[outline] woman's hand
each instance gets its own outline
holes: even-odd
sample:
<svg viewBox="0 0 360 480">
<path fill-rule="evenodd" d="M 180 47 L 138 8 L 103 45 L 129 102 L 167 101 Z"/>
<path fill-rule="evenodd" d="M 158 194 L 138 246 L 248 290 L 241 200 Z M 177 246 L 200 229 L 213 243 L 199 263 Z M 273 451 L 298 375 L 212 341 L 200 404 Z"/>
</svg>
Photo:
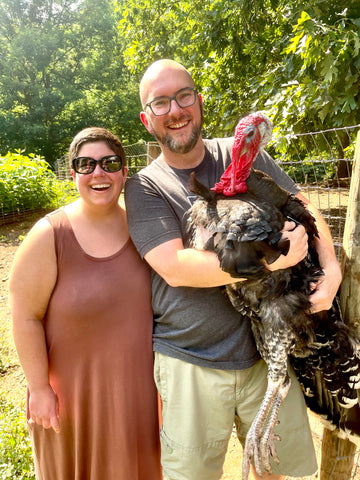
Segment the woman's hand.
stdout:
<svg viewBox="0 0 360 480">
<path fill-rule="evenodd" d="M 30 390 L 29 405 L 30 416 L 29 423 L 36 423 L 46 429 L 52 428 L 56 433 L 60 432 L 58 399 L 56 394 L 49 384 L 47 387 L 33 391 Z"/>
</svg>

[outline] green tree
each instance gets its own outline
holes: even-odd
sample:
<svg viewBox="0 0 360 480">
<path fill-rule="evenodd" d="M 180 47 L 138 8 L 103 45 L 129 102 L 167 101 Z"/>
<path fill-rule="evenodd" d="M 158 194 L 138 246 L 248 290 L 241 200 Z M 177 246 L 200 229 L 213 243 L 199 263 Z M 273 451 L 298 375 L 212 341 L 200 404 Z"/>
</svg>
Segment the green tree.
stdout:
<svg viewBox="0 0 360 480">
<path fill-rule="evenodd" d="M 3 153 L 17 148 L 42 155 L 51 163 L 65 152 L 70 140 L 77 131 L 85 126 L 94 125 L 104 126 L 128 141 L 136 140 L 137 117 L 133 113 L 137 96 L 128 85 L 130 80 L 128 71 L 123 65 L 117 25 L 119 20 L 115 15 L 113 1 L 79 0 L 0 0 L 0 133 L 0 148 Z"/>
<path fill-rule="evenodd" d="M 281 46 L 277 44 L 280 36 L 292 33 L 287 10 L 282 11 L 280 2 L 267 0 L 250 2 L 235 0 L 207 0 L 168 2 L 161 0 L 132 0 L 125 2 L 118 2 L 122 18 L 119 26 L 121 34 L 127 40 L 127 47 L 124 53 L 126 63 L 138 77 L 154 59 L 169 57 L 181 62 L 189 68 L 203 96 L 205 104 L 205 135 L 223 135 L 232 133 L 240 115 L 253 108 L 254 101 L 258 99 L 254 95 L 260 82 L 266 78 L 266 71 L 280 61 Z"/>
<path fill-rule="evenodd" d="M 268 98 L 266 104 L 284 125 L 296 132 L 308 128 L 319 129 L 352 125 L 359 122 L 360 48 L 360 4 L 354 0 L 331 3 L 325 1 L 307 2 L 299 8 L 293 22 L 292 33 L 287 44 L 281 53 L 282 60 L 272 74 L 264 93 Z M 274 77 L 279 79 L 271 84 Z"/>
<path fill-rule="evenodd" d="M 272 70 L 260 88 L 260 98 L 264 107 L 270 111 L 276 126 L 274 135 L 281 136 L 282 132 L 297 133 L 321 130 L 329 128 L 350 126 L 360 123 L 360 99 L 359 95 L 360 77 L 359 71 L 360 59 L 360 4 L 354 0 L 333 3 L 320 0 L 313 2 L 304 2 L 299 6 L 292 23 L 292 34 L 281 52 L 281 62 Z M 334 146 L 338 151 L 338 158 L 346 158 L 345 151 L 349 143 L 349 137 L 345 131 L 339 131 Z M 337 176 L 341 178 L 349 175 L 348 167 L 345 161 L 339 161 L 337 167 Z M 303 143 L 310 151 L 313 145 Z"/>
<path fill-rule="evenodd" d="M 267 0 L 263 1 L 215 0 L 165 2 L 161 0 L 130 0 L 126 2 L 119 0 L 118 4 L 122 19 L 119 25 L 120 31 L 127 43 L 125 54 L 126 62 L 136 75 L 140 75 L 153 60 L 166 57 L 174 58 L 189 67 L 205 100 L 205 133 L 211 135 L 231 134 L 240 115 L 255 109 L 266 109 L 271 115 L 279 131 L 296 132 L 355 124 L 360 121 L 359 96 L 359 46 L 360 6 L 357 0 L 330 2 L 326 0 L 296 1 Z"/>
</svg>

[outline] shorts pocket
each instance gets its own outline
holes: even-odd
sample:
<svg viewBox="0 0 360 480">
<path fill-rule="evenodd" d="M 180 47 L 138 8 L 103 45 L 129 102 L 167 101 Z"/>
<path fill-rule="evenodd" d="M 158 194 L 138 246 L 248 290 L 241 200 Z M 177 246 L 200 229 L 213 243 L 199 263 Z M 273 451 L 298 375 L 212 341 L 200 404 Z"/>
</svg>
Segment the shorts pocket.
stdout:
<svg viewBox="0 0 360 480">
<path fill-rule="evenodd" d="M 209 442 L 200 446 L 184 446 L 176 442 L 167 436 L 166 432 L 162 429 L 160 433 L 161 447 L 161 455 L 164 477 L 168 480 L 217 480 L 221 477 L 223 465 L 228 444 L 228 440 L 221 440 Z"/>
</svg>

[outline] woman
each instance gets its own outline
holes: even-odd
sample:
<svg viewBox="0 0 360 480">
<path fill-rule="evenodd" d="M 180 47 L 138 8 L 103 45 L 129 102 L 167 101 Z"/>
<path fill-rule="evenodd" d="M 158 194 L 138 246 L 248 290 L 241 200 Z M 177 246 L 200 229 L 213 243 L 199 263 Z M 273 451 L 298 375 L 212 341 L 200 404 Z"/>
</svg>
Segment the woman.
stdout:
<svg viewBox="0 0 360 480">
<path fill-rule="evenodd" d="M 125 211 L 119 203 L 119 197 L 125 182 L 127 170 L 124 151 L 118 138 L 103 128 L 87 128 L 78 133 L 72 141 L 69 152 L 71 172 L 81 198 L 44 217 L 31 230 L 15 255 L 10 280 L 10 296 L 15 344 L 28 384 L 27 416 L 34 453 L 37 478 L 43 480 L 160 480 L 157 399 L 153 378 L 151 293 L 149 271 L 138 255 L 129 237 Z"/>
</svg>

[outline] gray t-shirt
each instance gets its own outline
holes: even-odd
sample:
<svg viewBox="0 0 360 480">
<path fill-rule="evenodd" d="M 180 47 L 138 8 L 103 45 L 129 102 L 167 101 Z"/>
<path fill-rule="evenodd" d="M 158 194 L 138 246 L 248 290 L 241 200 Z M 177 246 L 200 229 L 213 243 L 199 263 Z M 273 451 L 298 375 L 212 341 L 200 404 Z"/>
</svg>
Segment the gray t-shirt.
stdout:
<svg viewBox="0 0 360 480">
<path fill-rule="evenodd" d="M 259 357 L 253 338 L 249 321 L 234 310 L 222 288 L 208 288 L 170 287 L 156 272 L 152 271 L 152 288 L 154 319 L 153 350 L 200 366 L 223 369 L 246 369 L 253 365 Z M 171 167 L 159 159 L 154 160 L 151 164 L 127 180 L 125 191 L 126 205 L 130 234 L 135 245 L 142 257 L 150 250 L 167 241 L 178 238 L 185 240 L 186 213 L 195 198 L 188 188 L 190 173 L 194 171 L 197 179 L 210 188 L 217 182 L 231 161 L 233 138 L 224 139 L 204 140 L 206 149 L 203 161 L 195 169 L 178 169 Z M 267 153 L 263 152 L 255 161 L 254 167 L 267 173 L 281 186 L 291 193 L 298 193 L 298 188 L 294 183 L 275 163 Z"/>
</svg>

